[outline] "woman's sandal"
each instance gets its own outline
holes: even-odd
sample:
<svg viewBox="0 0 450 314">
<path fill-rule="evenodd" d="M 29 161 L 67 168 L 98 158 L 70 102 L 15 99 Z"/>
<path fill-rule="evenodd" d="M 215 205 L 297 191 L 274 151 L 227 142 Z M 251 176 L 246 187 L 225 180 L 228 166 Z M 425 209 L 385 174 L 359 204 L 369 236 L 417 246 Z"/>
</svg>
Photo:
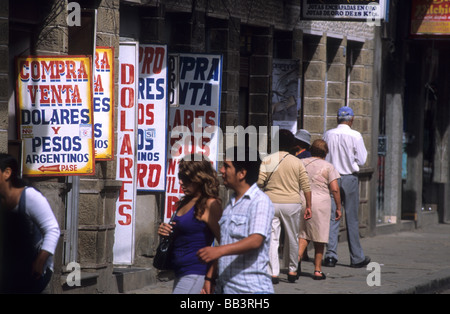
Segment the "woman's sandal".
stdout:
<svg viewBox="0 0 450 314">
<path fill-rule="evenodd" d="M 321 274 L 321 276 L 319 276 L 313 275 L 313 279 L 316 280 L 325 280 L 326 278 L 325 274 L 321 271 L 316 270 L 315 269 L 314 274 L 317 273 Z"/>
</svg>

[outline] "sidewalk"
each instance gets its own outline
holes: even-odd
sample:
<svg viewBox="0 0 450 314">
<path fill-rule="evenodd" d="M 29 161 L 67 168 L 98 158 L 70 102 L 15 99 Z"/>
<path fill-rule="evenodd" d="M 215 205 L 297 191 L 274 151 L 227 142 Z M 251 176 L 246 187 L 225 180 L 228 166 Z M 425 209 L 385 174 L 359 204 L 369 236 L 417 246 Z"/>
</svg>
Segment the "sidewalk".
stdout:
<svg viewBox="0 0 450 314">
<path fill-rule="evenodd" d="M 347 242 L 340 242 L 338 248 L 339 260 L 335 268 L 323 267 L 322 271 L 328 276 L 326 280 L 316 281 L 311 278 L 314 268 L 313 261 L 303 262 L 301 276 L 295 284 L 288 283 L 285 273 L 280 275 L 280 283 L 274 286 L 275 294 L 392 294 L 429 293 L 443 287 L 450 285 L 450 224 L 436 224 L 412 231 L 383 235 L 361 239 L 362 244 L 365 254 L 371 257 L 371 261 L 380 264 L 381 274 L 377 278 L 373 269 L 362 268 L 358 269 L 349 267 L 350 262 Z M 171 280 L 128 292 L 130 294 L 171 294 L 173 281 Z M 367 282 L 372 282 L 379 277 L 380 286 L 369 286 Z M 314 256 L 314 252 L 310 250 L 309 254 L 310 258 Z"/>
</svg>

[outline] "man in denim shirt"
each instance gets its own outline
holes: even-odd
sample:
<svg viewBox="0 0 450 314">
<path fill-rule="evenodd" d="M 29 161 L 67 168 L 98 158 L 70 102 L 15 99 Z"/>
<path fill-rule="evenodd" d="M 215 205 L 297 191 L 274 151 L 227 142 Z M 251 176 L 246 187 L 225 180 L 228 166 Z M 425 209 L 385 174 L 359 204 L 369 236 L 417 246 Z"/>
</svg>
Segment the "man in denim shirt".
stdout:
<svg viewBox="0 0 450 314">
<path fill-rule="evenodd" d="M 218 259 L 218 276 L 216 293 L 232 294 L 243 293 L 274 293 L 271 279 L 267 269 L 269 260 L 268 254 L 272 220 L 274 215 L 274 208 L 268 196 L 260 190 L 256 184 L 258 178 L 261 161 L 258 152 L 246 148 L 234 147 L 233 152 L 227 151 L 226 158 L 220 170 L 224 184 L 228 188 L 232 189 L 234 193 L 228 203 L 219 222 L 221 229 L 220 246 L 202 248 L 197 254 L 204 262 L 210 262 Z"/>
</svg>

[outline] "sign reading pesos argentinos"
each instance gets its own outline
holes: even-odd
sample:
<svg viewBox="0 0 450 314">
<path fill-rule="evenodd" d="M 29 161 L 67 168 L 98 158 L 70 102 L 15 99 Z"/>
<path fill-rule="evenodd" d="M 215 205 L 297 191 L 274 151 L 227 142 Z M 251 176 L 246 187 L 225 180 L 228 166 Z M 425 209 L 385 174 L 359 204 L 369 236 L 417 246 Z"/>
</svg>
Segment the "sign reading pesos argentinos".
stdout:
<svg viewBox="0 0 450 314">
<path fill-rule="evenodd" d="M 86 175 L 95 173 L 95 163 L 93 133 L 92 90 L 92 65 L 90 57 L 80 56 L 30 56 L 17 58 L 17 96 L 19 137 L 22 141 L 22 167 L 23 175 L 34 176 L 53 175 Z"/>
</svg>

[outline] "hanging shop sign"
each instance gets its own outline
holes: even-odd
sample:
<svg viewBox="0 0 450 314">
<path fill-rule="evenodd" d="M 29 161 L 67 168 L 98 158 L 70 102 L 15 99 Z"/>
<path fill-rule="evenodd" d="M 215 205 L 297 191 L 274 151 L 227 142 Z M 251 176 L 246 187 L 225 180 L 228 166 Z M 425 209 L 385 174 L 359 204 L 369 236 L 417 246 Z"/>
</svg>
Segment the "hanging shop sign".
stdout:
<svg viewBox="0 0 450 314">
<path fill-rule="evenodd" d="M 138 104 L 137 165 L 137 189 L 141 191 L 164 191 L 165 186 L 166 158 L 167 143 L 166 139 L 167 129 L 167 49 L 165 45 L 139 45 L 139 58 Z"/>
<path fill-rule="evenodd" d="M 219 128 L 222 70 L 222 57 L 218 55 L 192 54 L 171 54 L 168 59 L 172 69 L 169 84 L 170 88 L 169 95 L 178 95 L 178 97 L 172 97 L 169 112 L 169 142 L 167 154 L 167 162 L 165 212 L 164 220 L 168 221 L 175 210 L 176 205 L 183 193 L 178 180 L 178 163 L 184 156 L 194 153 L 202 154 L 208 158 L 216 169 L 221 133 Z"/>
<path fill-rule="evenodd" d="M 448 1 L 434 0 L 412 0 L 411 21 L 411 35 L 421 37 L 450 35 L 450 5 Z"/>
<path fill-rule="evenodd" d="M 355 20 L 372 22 L 385 19 L 388 0 L 329 0 L 325 1 L 321 0 L 302 0 L 302 19 L 319 20 Z"/>
<path fill-rule="evenodd" d="M 114 152 L 114 80 L 114 48 L 110 47 L 97 47 L 95 52 L 94 71 L 93 109 L 94 115 L 94 123 L 95 157 L 98 160 L 112 160 Z"/>
<path fill-rule="evenodd" d="M 297 124 L 298 112 L 300 109 L 300 86 L 301 80 L 299 77 L 299 64 L 297 60 L 279 59 L 273 59 L 273 69 L 272 88 L 273 92 L 272 101 L 272 115 L 273 125 L 281 128 L 290 130 L 294 135 L 297 131 Z"/>
<path fill-rule="evenodd" d="M 136 162 L 135 158 L 136 154 L 137 106 L 137 95 L 136 84 L 138 80 L 138 69 L 137 43 L 121 43 L 119 49 L 119 85 L 117 129 L 117 163 L 116 180 L 122 181 L 122 185 L 116 203 L 116 219 L 115 238 L 113 250 L 114 260 L 114 264 L 132 264 L 134 257 L 134 230 L 136 187 Z"/>
<path fill-rule="evenodd" d="M 16 61 L 17 71 L 17 83 L 16 90 L 18 117 L 18 136 L 22 141 L 22 171 L 24 176 L 43 176 L 90 175 L 95 172 L 95 164 L 93 130 L 92 84 L 91 58 L 84 56 L 29 56 L 27 57 L 18 57 Z"/>
</svg>

